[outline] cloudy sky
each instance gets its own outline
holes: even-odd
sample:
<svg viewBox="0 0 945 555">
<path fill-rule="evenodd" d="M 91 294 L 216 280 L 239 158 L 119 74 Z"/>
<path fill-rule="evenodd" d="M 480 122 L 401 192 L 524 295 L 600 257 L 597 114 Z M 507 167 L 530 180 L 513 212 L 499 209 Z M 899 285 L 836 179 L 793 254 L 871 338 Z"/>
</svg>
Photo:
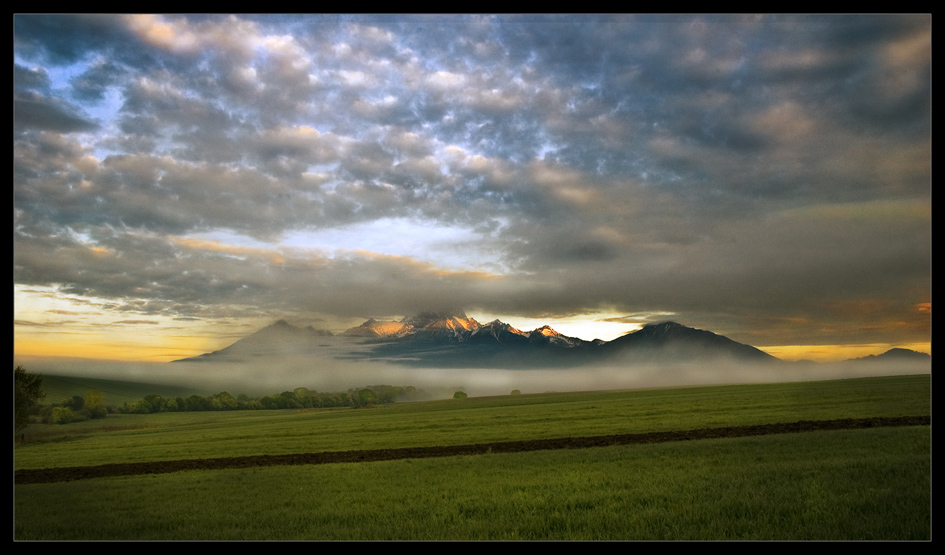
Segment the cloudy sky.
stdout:
<svg viewBox="0 0 945 555">
<path fill-rule="evenodd" d="M 719 333 L 785 358 L 848 358 L 900 346 L 929 351 L 931 306 L 931 16 L 145 16 L 14 16 L 14 354 L 164 361 L 218 349 L 278 318 L 337 332 L 370 318 L 397 319 L 424 309 L 460 307 L 482 323 L 496 317 L 526 330 L 547 323 L 570 336 L 611 339 L 649 322 L 671 320 Z"/>
</svg>

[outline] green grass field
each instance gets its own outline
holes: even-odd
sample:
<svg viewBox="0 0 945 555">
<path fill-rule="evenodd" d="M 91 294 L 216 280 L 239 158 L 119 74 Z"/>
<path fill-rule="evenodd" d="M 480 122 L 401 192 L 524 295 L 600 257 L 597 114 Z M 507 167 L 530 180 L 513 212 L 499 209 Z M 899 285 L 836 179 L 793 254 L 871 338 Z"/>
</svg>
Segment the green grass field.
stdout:
<svg viewBox="0 0 945 555">
<path fill-rule="evenodd" d="M 71 483 L 15 485 L 15 539 L 827 539 L 931 539 L 931 432 L 928 426 L 805 433 L 602 448 L 299 467 L 276 467 L 90 479 Z M 473 443 L 831 419 L 930 414 L 930 375 L 799 383 L 509 396 L 390 405 L 371 409 L 323 411 L 265 411 L 123 415 L 68 425 L 31 425 L 28 443 L 16 447 L 15 468 L 91 465 L 118 462 Z"/>
</svg>

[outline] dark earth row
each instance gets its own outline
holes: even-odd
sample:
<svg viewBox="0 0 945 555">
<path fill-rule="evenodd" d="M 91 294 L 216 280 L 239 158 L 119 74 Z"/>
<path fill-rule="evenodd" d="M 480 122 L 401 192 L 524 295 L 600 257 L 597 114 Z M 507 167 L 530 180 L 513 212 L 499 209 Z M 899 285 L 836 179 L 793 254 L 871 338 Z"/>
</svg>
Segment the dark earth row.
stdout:
<svg viewBox="0 0 945 555">
<path fill-rule="evenodd" d="M 196 459 L 131 463 L 118 463 L 93 466 L 15 470 L 15 484 L 60 482 L 103 477 L 167 473 L 188 470 L 205 470 L 286 465 L 301 465 L 382 461 L 387 460 L 424 458 L 491 453 L 507 453 L 561 449 L 579 449 L 592 447 L 738 437 L 811 431 L 898 426 L 931 425 L 931 416 L 896 417 L 808 421 L 662 432 L 516 441 L 479 444 L 366 450 Z"/>
</svg>

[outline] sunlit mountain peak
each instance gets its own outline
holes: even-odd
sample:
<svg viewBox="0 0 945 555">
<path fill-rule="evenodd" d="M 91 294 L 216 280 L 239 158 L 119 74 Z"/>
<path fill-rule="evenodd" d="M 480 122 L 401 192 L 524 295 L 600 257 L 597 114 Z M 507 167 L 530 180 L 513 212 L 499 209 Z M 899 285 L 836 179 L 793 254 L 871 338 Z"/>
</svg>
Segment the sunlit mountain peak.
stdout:
<svg viewBox="0 0 945 555">
<path fill-rule="evenodd" d="M 443 320 L 433 322 L 428 324 L 427 328 L 444 328 L 452 330 L 456 330 L 461 329 L 467 331 L 472 331 L 480 327 L 479 323 L 474 319 L 470 318 L 465 319 L 453 316 Z"/>
<path fill-rule="evenodd" d="M 463 329 L 473 329 L 465 326 L 470 325 L 469 322 L 475 323 L 474 329 L 478 328 L 479 324 L 475 320 L 468 318 L 464 310 L 457 309 L 451 310 L 429 311 L 420 312 L 403 320 L 404 323 L 420 329 L 433 325 L 439 325 L 446 326 L 445 322 L 453 322 L 453 325 L 463 327 Z"/>
<path fill-rule="evenodd" d="M 372 318 L 358 326 L 347 330 L 343 333 L 347 335 L 373 337 L 401 336 L 412 331 L 413 327 L 404 322 L 390 321 L 378 321 Z"/>
<path fill-rule="evenodd" d="M 488 329 L 496 331 L 505 331 L 516 334 L 521 335 L 528 335 L 521 330 L 510 325 L 497 319 L 496 319 L 488 323 L 480 326 L 481 329 Z"/>
<path fill-rule="evenodd" d="M 463 342 L 480 328 L 480 324 L 474 319 L 467 317 L 463 310 L 452 310 L 450 311 L 424 312 L 402 320 L 406 325 L 410 326 L 417 338 L 433 339 L 438 338 L 453 341 Z"/>
<path fill-rule="evenodd" d="M 541 326 L 543 327 L 533 330 L 543 336 L 550 337 L 557 337 L 561 335 L 560 333 L 556 331 L 548 325 Z"/>
</svg>

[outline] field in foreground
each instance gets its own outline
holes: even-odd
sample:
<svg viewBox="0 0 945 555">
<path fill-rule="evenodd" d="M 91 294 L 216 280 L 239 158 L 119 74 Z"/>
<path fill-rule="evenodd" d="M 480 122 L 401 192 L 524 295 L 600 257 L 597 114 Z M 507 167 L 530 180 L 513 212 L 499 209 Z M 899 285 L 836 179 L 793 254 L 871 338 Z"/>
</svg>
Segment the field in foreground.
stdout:
<svg viewBox="0 0 945 555">
<path fill-rule="evenodd" d="M 15 486 L 15 538 L 23 539 L 930 539 L 930 428 L 918 427 L 834 431 L 572 450 L 314 466 L 202 471 Z M 446 444 L 666 430 L 790 421 L 930 414 L 928 375 L 812 383 L 539 395 L 400 405 L 383 409 L 321 413 L 270 411 L 253 417 L 217 413 L 147 415 L 125 430 L 112 418 L 113 427 L 73 434 L 63 432 L 17 448 L 17 468 L 176 458 L 165 454 L 176 449 L 193 459 L 208 451 L 220 456 L 245 455 L 282 445 L 283 453 Z M 263 439 L 277 433 L 274 444 Z"/>
</svg>

